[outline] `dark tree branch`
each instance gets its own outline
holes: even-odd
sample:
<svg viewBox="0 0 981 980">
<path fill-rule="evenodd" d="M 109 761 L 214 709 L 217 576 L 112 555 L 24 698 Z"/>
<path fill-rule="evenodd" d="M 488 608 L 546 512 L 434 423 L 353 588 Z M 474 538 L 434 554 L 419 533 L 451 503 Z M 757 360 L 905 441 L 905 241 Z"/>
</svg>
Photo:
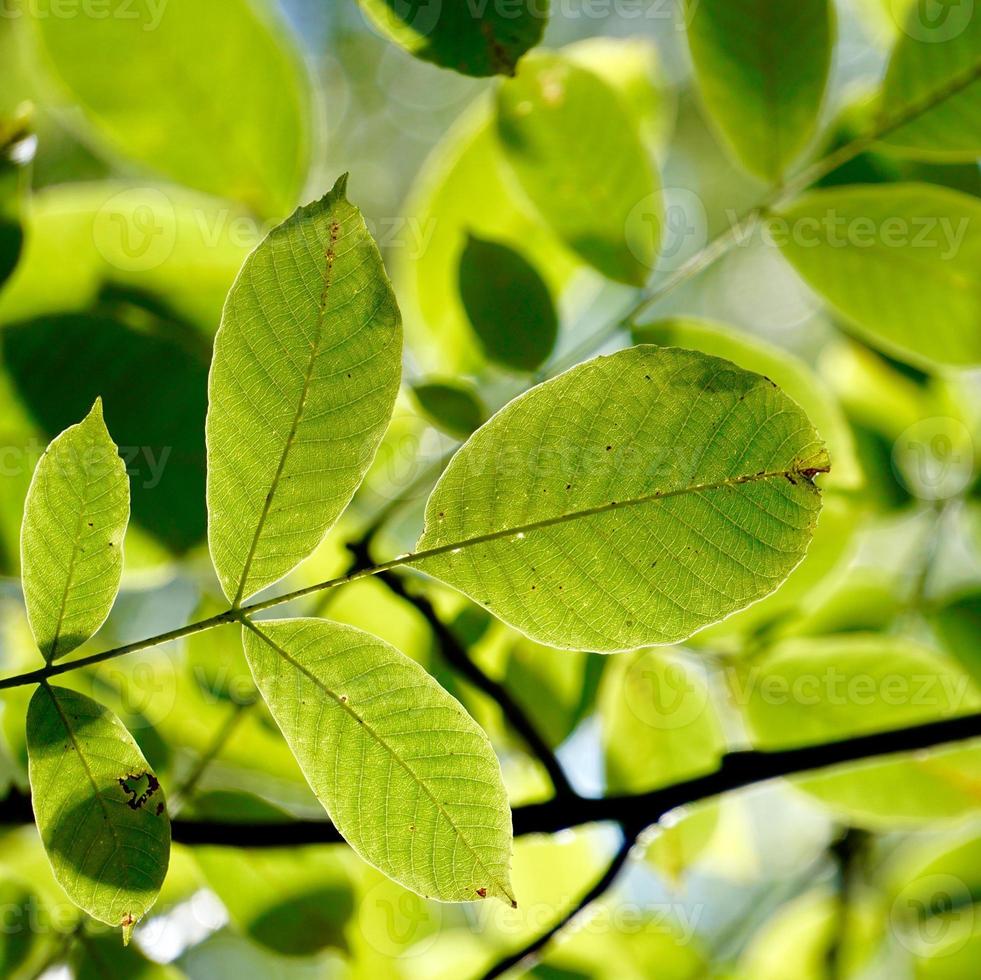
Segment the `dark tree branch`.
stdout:
<svg viewBox="0 0 981 980">
<path fill-rule="evenodd" d="M 698 802 L 735 790 L 752 786 L 777 778 L 799 775 L 835 766 L 934 748 L 953 742 L 981 738 L 981 712 L 893 731 L 776 752 L 747 751 L 727 754 L 716 772 L 645 793 L 592 798 L 554 799 L 513 809 L 514 834 L 550 833 L 595 822 L 614 822 L 629 826 L 648 826 L 657 822 L 664 814 L 680 806 Z M 177 819 L 173 823 L 174 840 L 187 844 L 223 845 L 254 848 L 341 842 L 340 836 L 328 821 L 293 821 L 281 823 L 225 823 Z M 15 791 L 0 803 L 0 824 L 33 823 L 29 797 Z"/>
</svg>

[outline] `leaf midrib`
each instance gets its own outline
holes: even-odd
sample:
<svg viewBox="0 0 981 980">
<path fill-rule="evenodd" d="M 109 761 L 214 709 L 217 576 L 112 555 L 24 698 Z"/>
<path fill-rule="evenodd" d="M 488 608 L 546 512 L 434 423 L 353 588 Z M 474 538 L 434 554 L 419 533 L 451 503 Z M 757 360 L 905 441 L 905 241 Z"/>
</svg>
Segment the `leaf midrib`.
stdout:
<svg viewBox="0 0 981 980">
<path fill-rule="evenodd" d="M 525 524 L 501 529 L 481 535 L 459 540 L 404 556 L 379 568 L 385 568 L 417 562 L 441 555 L 448 552 L 523 534 L 628 507 L 641 505 L 688 494 L 705 492 L 755 483 L 773 479 L 801 480 L 819 492 L 812 478 L 818 474 L 830 472 L 830 465 L 821 459 L 820 465 L 810 466 L 801 465 L 782 470 L 768 471 L 731 477 L 715 482 L 696 484 L 670 490 L 659 491 L 633 498 L 614 500 L 572 512 L 568 512 Z"/>
<path fill-rule="evenodd" d="M 76 524 L 73 536 L 71 540 L 71 550 L 66 571 L 66 576 L 50 648 L 49 662 L 57 658 L 58 654 L 58 644 L 61 638 L 61 632 L 64 625 L 69 595 L 74 579 L 76 562 L 80 551 L 80 541 L 86 516 L 86 509 L 90 501 L 88 495 L 92 487 L 91 474 L 87 469 L 81 501 L 76 518 Z M 90 453 L 97 443 L 97 434 L 93 432 L 88 441 L 88 449 Z"/>
<path fill-rule="evenodd" d="M 99 786 L 78 741 L 67 716 L 52 688 L 46 684 L 41 684 L 43 688 L 55 707 L 64 728 L 92 787 L 97 802 L 104 815 L 106 824 L 114 843 L 118 848 L 119 838 L 107 805 L 101 794 Z"/>
<path fill-rule="evenodd" d="M 340 224 L 336 219 L 331 222 L 329 241 L 325 256 L 322 293 L 319 302 L 315 341 L 312 345 L 298 403 L 291 424 L 270 488 L 266 496 L 240 577 L 238 587 L 233 602 L 233 608 L 238 608 L 242 601 L 260 540 L 285 468 L 289 454 L 295 442 L 300 422 L 304 413 L 315 366 L 324 337 L 324 325 L 335 257 L 335 248 L 340 236 Z"/>
<path fill-rule="evenodd" d="M 305 676 L 357 722 L 359 729 L 367 732 L 390 756 L 393 760 L 407 772 L 413 781 L 430 800 L 471 854 L 475 862 L 487 877 L 512 904 L 516 903 L 508 887 L 490 870 L 442 804 L 418 775 L 400 756 L 384 737 L 364 718 L 334 692 L 318 677 L 265 634 L 247 617 L 242 617 L 241 623 L 254 633 L 271 648 Z"/>
</svg>

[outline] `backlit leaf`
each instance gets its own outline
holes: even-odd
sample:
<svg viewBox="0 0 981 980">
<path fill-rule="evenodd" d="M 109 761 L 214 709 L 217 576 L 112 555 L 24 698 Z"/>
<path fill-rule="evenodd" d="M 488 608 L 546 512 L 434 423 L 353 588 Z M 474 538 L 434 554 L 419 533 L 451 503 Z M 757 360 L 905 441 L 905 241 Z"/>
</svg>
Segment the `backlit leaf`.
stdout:
<svg viewBox="0 0 981 980">
<path fill-rule="evenodd" d="M 348 503 L 368 469 L 390 419 L 400 383 L 402 323 L 379 253 L 358 210 L 346 201 L 344 177 L 325 198 L 298 210 L 267 237 L 247 260 L 228 297 L 216 341 L 209 387 L 210 402 L 207 423 L 209 536 L 212 556 L 226 595 L 237 603 L 279 579 L 313 551 Z"/>
<path fill-rule="evenodd" d="M 363 11 L 380 31 L 417 57 L 471 76 L 512 75 L 519 58 L 540 41 L 548 19 L 548 0 L 538 3 L 509 6 L 491 2 L 483 4 L 467 2 L 434 3 L 429 0 L 359 0 Z"/>
<path fill-rule="evenodd" d="M 416 893 L 446 901 L 471 901 L 491 896 L 513 903 L 509 875 L 511 851 L 511 818 L 499 765 L 486 736 L 455 699 L 445 692 L 419 665 L 379 639 L 354 628 L 318 619 L 247 623 L 244 638 L 246 652 L 255 680 L 312 788 L 347 841 L 364 859 Z"/>
<path fill-rule="evenodd" d="M 94 918 L 128 932 L 154 904 L 167 871 L 170 843 L 170 823 L 161 786 L 129 733 L 112 713 L 88 697 L 65 688 L 43 686 L 36 691 L 28 708 L 27 729 L 30 779 L 35 818 L 56 878 L 73 902 Z"/>
<path fill-rule="evenodd" d="M 72 100 L 79 104 L 96 135 L 115 151 L 188 186 L 245 203 L 260 214 L 279 217 L 293 207 L 305 180 L 309 150 L 309 83 L 300 56 L 280 23 L 250 0 L 212 0 L 205 6 L 194 0 L 166 0 L 160 3 L 107 0 L 100 15 L 34 17 L 30 20 L 45 60 Z"/>
<path fill-rule="evenodd" d="M 554 646 L 607 652 L 678 641 L 773 591 L 804 556 L 822 503 L 813 478 L 830 467 L 827 452 L 803 412 L 769 380 L 719 358 L 681 350 L 639 346 L 587 362 L 515 399 L 480 429 L 452 460 L 427 503 L 425 529 L 416 547 L 424 554 L 411 564 L 456 587 L 535 640 Z"/>
<path fill-rule="evenodd" d="M 773 227 L 783 253 L 806 281 L 875 345 L 915 363 L 967 366 L 981 362 L 981 202 L 971 196 L 925 184 L 895 184 L 825 190 L 808 194 L 783 210 Z"/>
<path fill-rule="evenodd" d="M 516 77 L 502 84 L 497 95 L 498 131 L 508 161 L 525 192 L 555 232 L 581 258 L 612 280 L 642 286 L 655 264 L 661 208 L 657 176 L 640 135 L 638 125 L 620 94 L 593 72 L 556 53 L 536 53 L 524 60 Z"/>
<path fill-rule="evenodd" d="M 21 538 L 24 594 L 29 618 L 38 647 L 47 661 L 63 656 L 90 638 L 107 618 L 116 596 L 122 572 L 123 540 L 129 517 L 129 484 L 125 467 L 103 421 L 101 400 L 97 400 L 88 416 L 56 438 L 38 464 L 27 497 Z"/>
<path fill-rule="evenodd" d="M 751 172 L 767 180 L 776 180 L 801 152 L 815 128 L 831 64 L 832 36 L 831 9 L 826 0 L 688 0 L 689 12 L 688 39 L 700 91 L 710 115 L 737 159 Z"/>
<path fill-rule="evenodd" d="M 906 25 L 898 37 L 885 78 L 881 103 L 881 125 L 889 129 L 883 142 L 913 156 L 926 159 L 974 161 L 981 153 L 981 21 L 975 5 L 957 0 L 933 0 L 930 4 L 910 3 Z M 909 120 L 896 127 L 897 120 Z"/>
</svg>

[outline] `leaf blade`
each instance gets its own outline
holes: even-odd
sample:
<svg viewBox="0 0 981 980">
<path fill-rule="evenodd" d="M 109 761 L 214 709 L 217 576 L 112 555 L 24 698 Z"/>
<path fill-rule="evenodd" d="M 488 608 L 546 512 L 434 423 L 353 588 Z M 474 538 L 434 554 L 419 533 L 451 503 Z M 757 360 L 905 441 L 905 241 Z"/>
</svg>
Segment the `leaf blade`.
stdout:
<svg viewBox="0 0 981 980">
<path fill-rule="evenodd" d="M 390 419 L 401 376 L 401 318 L 380 257 L 359 212 L 346 201 L 344 177 L 324 199 L 299 210 L 271 233 L 246 261 L 230 293 L 216 340 L 210 378 L 207 422 L 209 545 L 226 596 L 237 603 L 279 579 L 313 551 L 348 503 L 368 469 Z"/>
<path fill-rule="evenodd" d="M 833 45 L 831 11 L 827 0 L 802 0 L 793 4 L 770 0 L 689 0 L 690 20 L 687 35 L 701 95 L 718 130 L 735 156 L 749 172 L 768 180 L 776 180 L 803 149 L 814 130 L 829 75 Z"/>
<path fill-rule="evenodd" d="M 39 462 L 28 492 L 21 535 L 23 586 L 29 622 L 40 650 L 48 663 L 69 652 L 90 638 L 106 621 L 118 591 L 123 564 L 123 540 L 129 518 L 129 483 L 124 464 L 103 422 L 101 399 L 97 399 L 86 419 L 57 436 Z"/>
<path fill-rule="evenodd" d="M 789 229 L 809 229 L 806 236 L 787 234 L 781 242 L 781 251 L 807 283 L 843 314 L 868 340 L 905 359 L 928 365 L 935 363 L 963 366 L 981 363 L 981 275 L 981 205 L 972 196 L 930 185 L 914 183 L 851 187 L 811 192 L 779 212 Z"/>
<path fill-rule="evenodd" d="M 890 131 L 882 139 L 888 146 L 915 158 L 954 161 L 974 161 L 981 151 L 981 22 L 971 6 L 952 0 L 938 0 L 931 23 L 927 22 L 928 15 L 917 5 L 910 5 L 907 25 L 901 33 L 891 56 L 883 85 L 880 115 L 881 124 Z"/>
<path fill-rule="evenodd" d="M 311 141 L 309 81 L 300 56 L 282 24 L 247 0 L 219 0 L 205 9 L 193 0 L 169 0 L 163 5 L 132 5 L 126 0 L 111 0 L 101 17 L 30 17 L 40 54 L 71 101 L 80 105 L 95 141 L 189 187 L 242 202 L 262 216 L 280 217 L 294 206 L 306 176 Z M 151 103 L 144 99 L 146 91 L 157 93 Z"/>
<path fill-rule="evenodd" d="M 830 466 L 825 448 L 801 410 L 769 381 L 721 359 L 686 351 L 639 346 L 585 363 L 514 400 L 479 430 L 454 458 L 431 495 L 414 566 L 457 588 L 533 639 L 551 646 L 609 652 L 680 640 L 771 592 L 802 559 L 820 509 L 820 493 L 812 478 Z M 687 413 L 703 412 L 699 430 L 689 431 Z M 729 447 L 730 455 L 710 453 L 715 446 Z M 759 558 L 761 571 L 747 564 Z"/>
<path fill-rule="evenodd" d="M 491 3 L 481 8 L 465 4 L 431 4 L 426 0 L 359 0 L 362 9 L 376 28 L 416 57 L 470 76 L 512 75 L 519 58 L 540 42 L 548 17 L 548 3 L 507 11 Z"/>
<path fill-rule="evenodd" d="M 311 786 L 343 836 L 364 859 L 415 892 L 445 901 L 467 901 L 494 895 L 513 904 L 509 880 L 511 837 L 510 815 L 499 766 L 485 735 L 466 713 L 420 666 L 371 634 L 339 624 L 311 619 L 245 622 L 244 646 L 253 676 Z M 385 800 L 381 815 L 363 812 L 363 802 Z M 341 790 L 338 780 L 357 772 L 358 788 Z M 474 809 L 490 819 L 483 826 L 466 823 Z M 406 710 L 415 714 L 418 727 L 406 731 Z M 405 688 L 412 689 L 416 701 L 407 708 Z M 465 867 L 457 867 L 458 849 L 466 855 Z M 402 795 L 413 803 L 399 806 Z M 460 785 L 470 786 L 468 799 Z M 317 705 L 315 724 L 310 711 Z"/>
<path fill-rule="evenodd" d="M 30 783 L 36 821 L 55 877 L 75 904 L 100 921 L 129 930 L 154 904 L 167 870 L 170 844 L 170 824 L 161 787 L 133 739 L 115 715 L 89 697 L 68 689 L 44 686 L 34 692 L 28 709 L 27 732 Z"/>
<path fill-rule="evenodd" d="M 640 137 L 639 126 L 621 95 L 597 74 L 558 54 L 537 52 L 525 59 L 516 77 L 502 84 L 497 95 L 497 129 L 506 159 L 526 194 L 555 232 L 582 259 L 611 280 L 641 286 L 654 268 L 660 236 L 661 203 L 658 176 Z M 582 132 L 590 133 L 589 152 L 583 152 Z"/>
</svg>

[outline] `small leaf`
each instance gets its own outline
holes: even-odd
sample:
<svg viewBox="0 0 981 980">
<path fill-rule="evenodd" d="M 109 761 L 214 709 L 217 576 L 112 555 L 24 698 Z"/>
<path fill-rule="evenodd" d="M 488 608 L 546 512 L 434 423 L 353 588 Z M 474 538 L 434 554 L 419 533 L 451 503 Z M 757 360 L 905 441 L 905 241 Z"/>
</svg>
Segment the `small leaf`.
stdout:
<svg viewBox="0 0 981 980">
<path fill-rule="evenodd" d="M 216 341 L 209 385 L 210 404 L 207 421 L 209 538 L 213 560 L 226 596 L 237 603 L 281 578 L 314 550 L 347 505 L 367 471 L 391 417 L 401 373 L 401 323 L 398 309 L 377 248 L 360 214 L 345 198 L 345 177 L 322 200 L 300 209 L 270 233 L 247 260 L 229 295 Z"/>
<path fill-rule="evenodd" d="M 257 684 L 312 788 L 342 835 L 364 859 L 416 893 L 446 901 L 472 901 L 489 895 L 513 903 L 510 884 L 511 818 L 499 765 L 486 736 L 455 699 L 445 692 L 419 665 L 379 639 L 354 628 L 319 620 L 245 621 L 244 649 Z"/>
<path fill-rule="evenodd" d="M 419 383 L 412 386 L 413 393 L 424 415 L 436 426 L 456 438 L 465 439 L 486 420 L 486 411 L 474 387 L 455 381 L 446 380 Z"/>
<path fill-rule="evenodd" d="M 824 190 L 808 194 L 784 209 L 771 229 L 784 254 L 806 281 L 854 325 L 871 343 L 914 363 L 966 366 L 981 363 L 981 204 L 974 197 L 927 184 L 892 184 Z"/>
<path fill-rule="evenodd" d="M 518 397 L 481 428 L 455 456 L 430 497 L 415 566 L 459 589 L 508 623 L 542 643 L 569 649 L 607 652 L 676 641 L 774 591 L 803 557 L 822 503 L 812 478 L 830 467 L 826 450 L 802 410 L 767 379 L 721 359 L 688 351 L 640 346 L 588 362 Z"/>
<path fill-rule="evenodd" d="M 418 58 L 471 76 L 512 75 L 519 58 L 540 41 L 548 19 L 548 0 L 540 3 L 505 7 L 496 3 L 476 4 L 465 2 L 434 3 L 429 0 L 360 0 L 361 7 L 370 20 L 383 34 Z"/>
<path fill-rule="evenodd" d="M 534 371 L 548 358 L 556 342 L 558 331 L 558 320 L 549 290 L 537 271 L 520 253 L 501 243 L 485 241 L 470 235 L 460 258 L 459 277 L 460 295 L 470 322 L 488 359 L 504 367 L 524 372 Z"/>
<path fill-rule="evenodd" d="M 700 92 L 713 121 L 736 158 L 752 173 L 770 181 L 777 180 L 805 147 L 815 128 L 830 69 L 832 46 L 831 8 L 827 0 L 687 0 L 690 13 L 688 39 Z"/>
<path fill-rule="evenodd" d="M 515 79 L 504 82 L 497 93 L 498 131 L 508 161 L 525 192 L 554 231 L 577 254 L 609 279 L 641 286 L 654 268 L 660 232 L 661 206 L 657 176 L 640 136 L 638 123 L 619 94 L 598 75 L 555 53 L 536 53 L 524 60 Z"/>
<path fill-rule="evenodd" d="M 91 637 L 108 617 L 119 588 L 123 557 L 123 541 L 129 517 L 129 483 L 124 464 L 103 422 L 101 399 L 97 399 L 89 415 L 56 438 L 39 461 L 27 496 L 21 538 L 24 593 L 28 616 L 39 649 L 49 662 L 73 650 Z"/>
<path fill-rule="evenodd" d="M 130 931 L 155 902 L 167 871 L 170 843 L 170 824 L 162 789 L 135 742 L 120 721 L 106 708 L 76 691 L 43 685 L 34 693 L 27 714 L 27 740 L 32 798 L 37 825 L 56 879 L 75 904 L 101 922 Z"/>
<path fill-rule="evenodd" d="M 259 13 L 251 0 L 215 0 L 204 7 L 196 0 L 133 4 L 130 0 L 107 0 L 98 16 L 33 16 L 29 19 L 43 61 L 70 101 L 78 106 L 98 141 L 141 164 L 196 189 L 243 202 L 260 214 L 279 217 L 293 207 L 306 176 L 310 144 L 310 98 L 308 77 L 300 55 L 283 26 L 269 10 Z M 160 233 L 155 225 L 141 235 Z"/>
<path fill-rule="evenodd" d="M 890 128 L 883 142 L 914 157 L 944 161 L 974 161 L 981 153 L 981 19 L 974 4 L 956 0 L 934 0 L 928 7 L 918 3 L 909 3 L 908 20 L 899 36 L 888 67 L 883 87 L 880 125 Z M 895 127 L 895 120 L 909 120 Z"/>
</svg>

